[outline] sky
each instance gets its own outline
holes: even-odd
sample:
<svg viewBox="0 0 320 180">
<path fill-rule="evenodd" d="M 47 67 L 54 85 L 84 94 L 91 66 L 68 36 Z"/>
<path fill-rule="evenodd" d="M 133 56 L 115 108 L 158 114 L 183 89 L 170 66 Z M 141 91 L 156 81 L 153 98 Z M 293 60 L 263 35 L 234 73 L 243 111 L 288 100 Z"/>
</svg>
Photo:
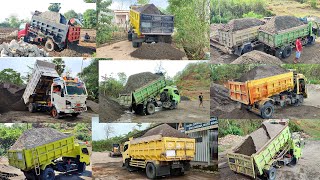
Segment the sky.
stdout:
<svg viewBox="0 0 320 180">
<path fill-rule="evenodd" d="M 99 123 L 99 118 L 97 117 L 93 117 L 92 120 L 92 140 L 94 141 L 107 139 L 106 138 L 104 127 L 108 124 L 106 123 Z M 113 137 L 126 134 L 131 131 L 134 127 L 137 128 L 137 123 L 110 123 L 107 125 L 111 125 L 113 127 L 115 132 L 114 133 L 109 136 L 112 137 Z M 140 130 L 142 130 L 146 129 L 149 125 L 151 123 L 142 123 Z"/>
<path fill-rule="evenodd" d="M 113 0 L 113 4 L 112 2 L 110 9 L 115 10 L 129 10 L 130 5 L 134 4 L 138 1 L 134 0 Z M 151 3 L 155 4 L 155 6 L 163 8 L 165 8 L 169 5 L 168 4 L 167 0 L 150 0 L 150 4 Z"/>
<path fill-rule="evenodd" d="M 112 77 L 117 78 L 117 73 L 122 72 L 124 72 L 127 76 L 128 77 L 133 74 L 135 74 L 143 72 L 150 72 L 154 73 L 156 69 L 160 64 L 160 61 L 163 68 L 167 73 L 166 75 L 170 77 L 174 77 L 175 76 L 177 72 L 182 71 L 189 63 L 204 62 L 202 61 L 191 61 L 187 60 L 183 61 L 179 60 L 180 61 L 164 60 L 152 60 L 148 61 L 144 60 L 136 60 L 134 61 L 130 60 L 127 60 L 123 61 L 100 61 L 99 64 L 99 79 L 100 83 L 102 80 L 101 76 L 108 75 L 106 76 L 112 75 Z"/>
<path fill-rule="evenodd" d="M 23 76 L 26 76 L 29 71 L 29 68 L 26 66 L 29 66 L 33 68 L 36 60 L 50 60 L 54 58 L 29 58 L 21 57 L 19 58 L 1 58 L 0 61 L 0 71 L 2 71 L 4 69 L 10 68 L 18 72 Z M 70 57 L 66 57 L 62 59 L 65 61 L 66 67 L 70 69 L 71 71 L 71 76 L 75 77 L 76 75 L 77 77 L 77 73 L 81 72 L 82 58 L 77 57 L 77 58 Z M 90 59 L 83 61 L 83 68 L 84 68 L 90 65 Z"/>
<path fill-rule="evenodd" d="M 72 9 L 76 11 L 74 12 L 81 13 L 85 12 L 88 9 L 96 9 L 96 7 L 95 3 L 86 3 L 82 0 L 8 0 L 10 1 L 5 1 L 0 7 L 0 21 L 4 21 L 5 19 L 11 15 L 17 15 L 19 19 L 31 19 L 31 12 L 33 12 L 37 10 L 42 12 L 48 10 L 48 6 L 52 3 L 61 3 L 61 6 L 60 13 L 64 13 Z"/>
</svg>

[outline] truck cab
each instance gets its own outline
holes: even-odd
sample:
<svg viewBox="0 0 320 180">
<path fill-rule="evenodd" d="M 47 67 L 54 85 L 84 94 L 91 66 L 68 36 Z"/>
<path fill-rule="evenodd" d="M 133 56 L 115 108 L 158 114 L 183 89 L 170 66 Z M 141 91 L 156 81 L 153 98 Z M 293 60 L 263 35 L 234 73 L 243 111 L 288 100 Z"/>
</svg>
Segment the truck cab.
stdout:
<svg viewBox="0 0 320 180">
<path fill-rule="evenodd" d="M 121 153 L 122 155 L 123 162 L 123 166 L 124 166 L 128 167 L 129 165 L 129 160 L 131 157 L 129 156 L 130 140 L 134 139 L 133 138 L 129 138 L 129 141 L 128 141 L 124 143 L 123 152 Z"/>
<path fill-rule="evenodd" d="M 173 109 L 177 107 L 177 106 L 180 102 L 180 94 L 178 88 L 174 86 L 167 86 L 161 90 L 160 96 L 160 100 L 162 103 L 162 105 L 163 107 Z"/>
<path fill-rule="evenodd" d="M 64 77 L 62 78 L 55 78 L 51 86 L 51 115 L 56 118 L 58 118 L 62 114 L 71 114 L 76 117 L 77 116 L 81 113 L 85 111 L 87 111 L 86 101 L 87 95 L 87 91 L 84 83 L 82 82 L 77 78 Z"/>
<path fill-rule="evenodd" d="M 21 25 L 20 23 L 18 34 L 18 40 L 20 40 L 24 41 L 24 37 L 27 36 L 28 32 L 28 27 L 29 29 L 30 24 L 26 23 L 22 23 Z"/>
</svg>

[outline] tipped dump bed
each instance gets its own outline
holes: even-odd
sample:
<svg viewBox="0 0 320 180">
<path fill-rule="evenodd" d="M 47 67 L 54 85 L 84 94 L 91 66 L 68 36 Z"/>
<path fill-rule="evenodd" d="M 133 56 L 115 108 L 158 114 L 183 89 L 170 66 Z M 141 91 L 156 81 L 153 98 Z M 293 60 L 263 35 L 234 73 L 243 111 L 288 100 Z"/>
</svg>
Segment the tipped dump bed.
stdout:
<svg viewBox="0 0 320 180">
<path fill-rule="evenodd" d="M 184 133 L 181 133 L 181 132 L 173 128 L 167 124 L 163 124 L 151 129 L 145 133 L 142 137 L 154 136 L 155 135 L 160 135 L 164 137 L 169 137 L 186 138 L 191 138 Z"/>
<path fill-rule="evenodd" d="M 151 14 L 162 15 L 163 13 L 153 4 L 146 4 L 146 5 L 136 8 L 135 10 L 143 14 Z"/>
<path fill-rule="evenodd" d="M 135 90 L 140 88 L 149 83 L 160 78 L 160 76 L 156 74 L 154 74 L 150 72 L 144 72 L 136 74 L 129 76 L 129 77 L 122 93 L 125 94 L 125 93 L 129 93 Z"/>
</svg>

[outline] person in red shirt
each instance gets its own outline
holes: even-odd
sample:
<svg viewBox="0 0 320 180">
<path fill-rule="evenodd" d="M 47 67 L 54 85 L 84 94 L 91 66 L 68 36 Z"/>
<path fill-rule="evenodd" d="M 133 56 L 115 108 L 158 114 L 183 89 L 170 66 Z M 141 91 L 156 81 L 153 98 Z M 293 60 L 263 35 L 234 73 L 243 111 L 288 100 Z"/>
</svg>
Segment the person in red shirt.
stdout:
<svg viewBox="0 0 320 180">
<path fill-rule="evenodd" d="M 297 63 L 298 62 L 301 55 L 302 49 L 302 45 L 301 40 L 302 39 L 298 38 L 295 43 L 296 45 L 296 56 L 294 62 L 295 63 Z"/>
</svg>

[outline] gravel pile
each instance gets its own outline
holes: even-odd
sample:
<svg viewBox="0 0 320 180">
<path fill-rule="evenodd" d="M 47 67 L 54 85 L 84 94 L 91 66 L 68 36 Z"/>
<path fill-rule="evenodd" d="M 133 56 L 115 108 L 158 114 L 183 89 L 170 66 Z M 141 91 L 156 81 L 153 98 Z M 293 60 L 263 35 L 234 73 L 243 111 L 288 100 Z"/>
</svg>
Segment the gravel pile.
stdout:
<svg viewBox="0 0 320 180">
<path fill-rule="evenodd" d="M 162 15 L 163 13 L 153 4 L 147 4 L 141 7 L 137 8 L 137 11 L 141 12 L 139 13 L 147 14 L 151 14 Z"/>
<path fill-rule="evenodd" d="M 303 25 L 305 24 L 300 20 L 297 18 L 293 16 L 276 16 L 272 18 L 264 25 L 260 27 L 261 30 L 271 33 L 277 33 L 280 31 Z"/>
<path fill-rule="evenodd" d="M 156 74 L 154 74 L 150 72 L 143 72 L 141 73 L 136 74 L 129 76 L 129 77 L 123 91 L 121 93 L 125 94 L 128 93 L 129 93 L 137 89 L 142 87 L 147 84 L 159 78 L 160 76 Z"/>
<path fill-rule="evenodd" d="M 50 128 L 35 128 L 27 130 L 16 140 L 16 141 L 12 147 L 11 146 L 10 150 L 16 150 L 29 149 L 33 148 L 49 143 L 63 139 L 69 137 L 69 136 L 58 131 L 54 129 Z"/>
<path fill-rule="evenodd" d="M 239 19 L 234 19 L 230 21 L 225 25 L 224 26 L 221 30 L 226 31 L 230 31 L 232 32 L 241 30 L 249 28 L 256 26 L 260 26 L 264 24 L 264 21 L 258 20 L 260 19 L 252 18 L 243 18 Z"/>
<path fill-rule="evenodd" d="M 41 13 L 39 12 L 40 13 L 35 13 L 35 15 L 37 15 L 42 18 L 48 20 L 52 22 L 58 23 L 62 22 L 60 21 L 61 19 L 61 14 L 57 12 L 50 11 L 46 11 Z"/>
<path fill-rule="evenodd" d="M 16 40 L 12 40 L 9 44 L 5 42 L 3 42 L 0 46 L 0 53 L 1 51 L 0 57 L 48 57 L 49 55 L 44 49 L 40 49 L 35 45 L 29 44 L 22 41 L 17 42 Z"/>
<path fill-rule="evenodd" d="M 182 60 L 183 57 L 185 57 L 185 53 L 181 51 L 178 49 L 174 48 L 171 44 L 159 42 L 160 43 L 143 44 L 142 46 L 131 53 L 129 54 L 133 57 L 141 59 L 154 60 Z"/>
<path fill-rule="evenodd" d="M 163 124 L 149 130 L 142 136 L 140 137 L 142 138 L 150 136 L 158 135 L 162 135 L 162 137 L 168 137 L 185 138 L 191 138 L 185 134 L 173 128 L 167 124 Z"/>
<path fill-rule="evenodd" d="M 278 58 L 260 51 L 255 50 L 250 52 L 249 52 L 239 57 L 230 64 L 275 64 L 279 65 L 284 63 Z"/>
<path fill-rule="evenodd" d="M 262 66 L 257 66 L 252 69 L 240 77 L 237 81 L 244 82 L 250 80 L 254 80 L 259 79 L 276 75 L 282 74 L 287 72 L 289 71 L 279 66 L 275 65 L 260 65 Z"/>
</svg>

